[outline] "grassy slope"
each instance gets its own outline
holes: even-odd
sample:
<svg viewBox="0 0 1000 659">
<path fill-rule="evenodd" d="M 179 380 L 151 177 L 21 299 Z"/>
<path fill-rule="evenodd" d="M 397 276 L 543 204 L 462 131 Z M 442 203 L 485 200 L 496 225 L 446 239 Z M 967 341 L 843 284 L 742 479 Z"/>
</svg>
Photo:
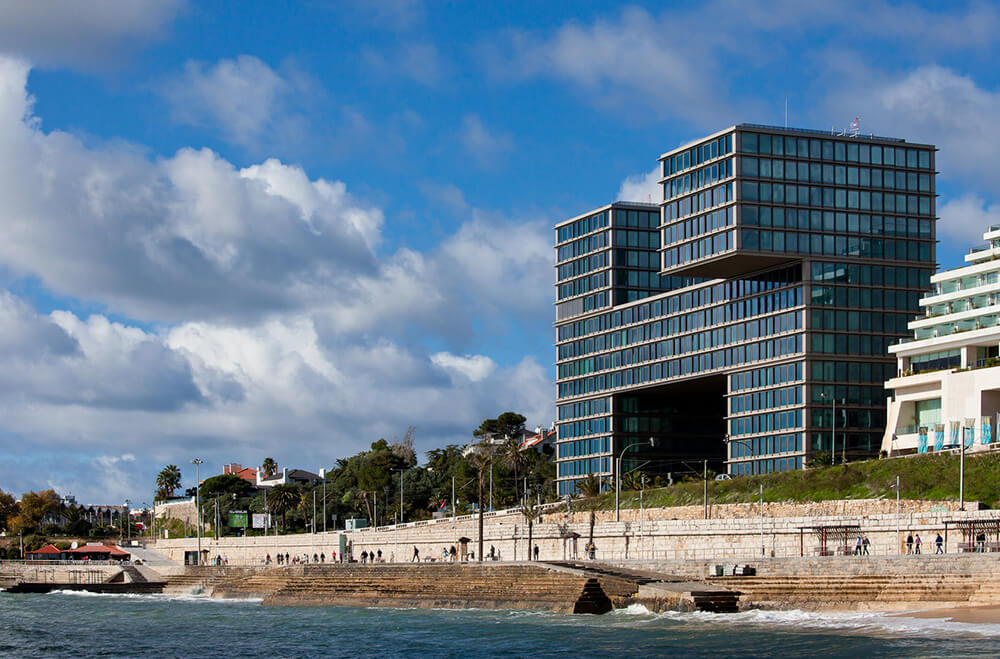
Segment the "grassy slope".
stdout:
<svg viewBox="0 0 1000 659">
<path fill-rule="evenodd" d="M 957 500 L 959 496 L 959 456 L 943 454 L 928 454 L 908 458 L 873 460 L 830 467 L 752 477 L 738 477 L 728 481 L 710 481 L 708 495 L 710 504 L 750 502 L 759 500 L 759 484 L 764 484 L 764 500 L 773 502 L 794 501 L 799 502 L 841 499 L 896 498 L 892 487 L 898 474 L 901 480 L 901 497 L 905 499 Z M 978 501 L 989 507 L 996 507 L 1000 493 L 1000 454 L 991 453 L 974 457 L 967 455 L 965 466 L 965 501 Z M 678 483 L 670 487 L 645 490 L 644 501 L 646 507 L 664 507 L 684 505 L 700 505 L 703 501 L 703 481 L 699 479 Z M 639 508 L 638 492 L 622 492 L 622 508 Z M 600 509 L 614 509 L 614 492 L 603 496 Z"/>
</svg>

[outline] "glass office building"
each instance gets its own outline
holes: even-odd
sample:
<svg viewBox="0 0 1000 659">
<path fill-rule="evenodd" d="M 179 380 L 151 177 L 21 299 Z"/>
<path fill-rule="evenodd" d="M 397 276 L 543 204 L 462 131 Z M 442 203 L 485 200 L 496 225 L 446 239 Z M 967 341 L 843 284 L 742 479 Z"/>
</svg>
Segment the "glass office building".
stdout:
<svg viewBox="0 0 1000 659">
<path fill-rule="evenodd" d="M 694 472 L 708 459 L 713 469 L 746 474 L 798 469 L 820 452 L 856 460 L 879 451 L 885 423 L 885 380 L 896 372 L 887 346 L 907 335 L 907 323 L 919 313 L 918 302 L 935 268 L 935 147 L 888 138 L 741 124 L 662 155 L 662 200 L 657 205 L 617 202 L 558 224 L 556 228 L 557 270 L 556 330 L 559 491 L 568 494 L 578 479 L 590 473 L 613 477 L 619 455 L 623 472 L 640 467 L 647 473 Z"/>
</svg>

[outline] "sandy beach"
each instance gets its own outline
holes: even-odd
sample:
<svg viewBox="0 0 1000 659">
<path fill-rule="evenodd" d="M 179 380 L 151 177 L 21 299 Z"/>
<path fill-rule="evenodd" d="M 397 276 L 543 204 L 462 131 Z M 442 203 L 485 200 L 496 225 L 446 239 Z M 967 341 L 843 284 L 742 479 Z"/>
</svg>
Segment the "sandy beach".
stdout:
<svg viewBox="0 0 1000 659">
<path fill-rule="evenodd" d="M 978 624 L 1000 624 L 1000 606 L 974 606 L 972 607 L 953 607 L 898 614 L 898 617 L 906 617 L 928 619 L 946 619 L 955 622 Z"/>
</svg>

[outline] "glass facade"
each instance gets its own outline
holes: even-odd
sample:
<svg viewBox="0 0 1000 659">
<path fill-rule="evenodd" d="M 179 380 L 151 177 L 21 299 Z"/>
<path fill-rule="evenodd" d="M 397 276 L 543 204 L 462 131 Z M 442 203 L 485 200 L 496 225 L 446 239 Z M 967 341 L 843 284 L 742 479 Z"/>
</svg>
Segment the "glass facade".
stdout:
<svg viewBox="0 0 1000 659">
<path fill-rule="evenodd" d="M 657 205 L 616 203 L 557 226 L 556 338 L 560 493 L 572 493 L 576 479 L 590 473 L 612 477 L 620 455 L 624 471 L 641 464 L 644 471 L 683 471 L 682 462 L 707 459 L 736 475 L 802 468 L 814 453 L 835 450 L 857 458 L 878 451 L 885 421 L 883 381 L 896 369 L 886 347 L 905 336 L 935 266 L 935 148 L 892 139 L 740 125 L 661 156 L 663 200 Z"/>
</svg>

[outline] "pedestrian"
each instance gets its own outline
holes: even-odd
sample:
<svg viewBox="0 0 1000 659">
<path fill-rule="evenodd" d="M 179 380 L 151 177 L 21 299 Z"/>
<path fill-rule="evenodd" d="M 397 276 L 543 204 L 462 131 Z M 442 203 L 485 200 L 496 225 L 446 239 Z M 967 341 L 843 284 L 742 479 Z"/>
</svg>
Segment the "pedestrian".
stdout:
<svg viewBox="0 0 1000 659">
<path fill-rule="evenodd" d="M 536 544 L 533 551 L 534 553 L 534 560 L 538 562 L 539 556 L 539 546 Z"/>
<path fill-rule="evenodd" d="M 450 560 L 453 564 L 456 560 L 457 558 L 457 552 L 456 547 L 452 544 L 449 551 Z"/>
<path fill-rule="evenodd" d="M 977 551 L 981 553 L 985 552 L 985 544 L 986 536 L 984 532 L 980 532 L 976 537 L 977 545 Z"/>
<path fill-rule="evenodd" d="M 863 538 L 863 555 L 869 555 L 870 540 L 866 534 Z"/>
<path fill-rule="evenodd" d="M 361 561 L 364 565 L 367 561 L 368 556 L 368 552 L 364 550 L 361 554 Z"/>
<path fill-rule="evenodd" d="M 495 548 L 492 544 L 490 547 L 490 552 L 489 557 L 490 555 L 490 560 L 496 560 L 496 552 Z"/>
<path fill-rule="evenodd" d="M 912 552 L 914 540 L 912 533 L 908 533 L 906 540 L 906 554 L 911 554 Z"/>
<path fill-rule="evenodd" d="M 862 538 L 860 534 L 857 537 L 854 552 L 855 555 L 861 555 L 862 549 Z"/>
<path fill-rule="evenodd" d="M 284 556 L 285 558 L 285 563 L 286 565 L 289 564 L 290 555 L 286 552 Z"/>
<path fill-rule="evenodd" d="M 915 537 L 914 541 L 915 549 L 914 553 L 916 554 L 920 554 L 921 552 L 921 540 L 919 535 L 918 533 Z"/>
<path fill-rule="evenodd" d="M 943 554 L 943 539 L 940 533 L 938 533 L 935 540 L 936 549 L 935 554 Z"/>
<path fill-rule="evenodd" d="M 315 563 L 319 562 L 319 558 L 317 554 L 314 553 L 312 558 L 312 562 Z"/>
<path fill-rule="evenodd" d="M 382 552 L 380 548 L 376 551 L 378 562 L 382 562 Z"/>
<path fill-rule="evenodd" d="M 414 546 L 413 551 L 413 556 L 411 560 L 411 562 L 420 562 L 419 554 L 419 550 L 417 546 Z"/>
<path fill-rule="evenodd" d="M 320 561 L 321 563 L 325 563 L 325 552 L 321 552 L 320 555 Z"/>
<path fill-rule="evenodd" d="M 271 562 L 271 558 L 269 553 L 267 553 L 265 559 L 265 565 L 269 565 Z"/>
<path fill-rule="evenodd" d="M 442 562 L 447 562 L 449 555 L 448 548 L 443 546 L 442 551 Z"/>
</svg>

